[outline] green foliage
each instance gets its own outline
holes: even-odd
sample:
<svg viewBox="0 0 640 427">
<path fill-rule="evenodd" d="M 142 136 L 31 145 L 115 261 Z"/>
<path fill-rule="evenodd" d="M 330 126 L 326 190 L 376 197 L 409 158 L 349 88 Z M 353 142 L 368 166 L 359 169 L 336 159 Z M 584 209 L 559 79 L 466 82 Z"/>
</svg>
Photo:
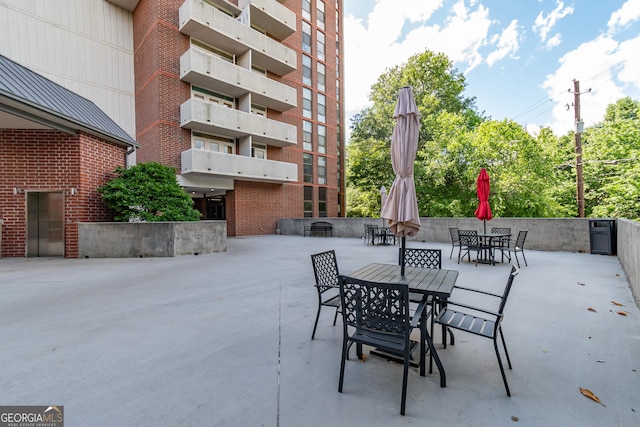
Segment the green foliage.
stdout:
<svg viewBox="0 0 640 427">
<path fill-rule="evenodd" d="M 190 196 L 181 188 L 177 182 L 174 169 L 154 162 L 137 164 L 127 169 L 119 167 L 115 170 L 116 177 L 97 190 L 108 207 L 116 211 L 115 221 L 126 222 L 131 220 L 151 222 L 158 221 L 195 221 L 200 219 L 201 213 L 193 208 L 194 203 Z"/>
<path fill-rule="evenodd" d="M 585 184 L 585 210 L 588 217 L 622 217 L 632 219 L 640 218 L 640 101 L 634 101 L 628 98 L 623 98 L 608 106 L 604 120 L 585 131 L 582 138 L 584 167 L 583 172 Z"/>
</svg>

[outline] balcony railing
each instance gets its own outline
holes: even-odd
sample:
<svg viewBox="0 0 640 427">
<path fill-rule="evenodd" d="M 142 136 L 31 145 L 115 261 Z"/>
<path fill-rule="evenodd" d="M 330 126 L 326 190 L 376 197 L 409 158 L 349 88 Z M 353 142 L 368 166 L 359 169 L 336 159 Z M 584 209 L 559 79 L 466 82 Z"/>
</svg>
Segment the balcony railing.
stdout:
<svg viewBox="0 0 640 427">
<path fill-rule="evenodd" d="M 250 157 L 202 150 L 190 149 L 181 153 L 181 175 L 193 173 L 231 178 L 238 180 L 268 182 L 297 182 L 297 164 L 261 159 Z"/>
<path fill-rule="evenodd" d="M 180 70 L 181 80 L 235 97 L 239 97 L 248 93 L 252 93 L 252 102 L 279 111 L 286 111 L 297 106 L 296 93 L 295 89 L 286 85 L 273 80 L 265 76 L 233 64 L 230 62 L 201 50 L 195 48 L 191 48 L 180 57 Z"/>
<path fill-rule="evenodd" d="M 280 122 L 212 103 L 194 99 L 189 99 L 180 106 L 181 127 L 208 133 L 214 132 L 226 136 L 237 138 L 251 135 L 254 142 L 280 147 L 285 147 L 297 144 L 297 130 L 295 126 Z"/>
<path fill-rule="evenodd" d="M 232 54 L 239 55 L 251 50 L 252 64 L 260 67 L 282 76 L 296 69 L 296 52 L 291 49 L 234 18 L 200 0 L 186 0 L 179 10 L 179 28 L 182 33 L 203 41 Z"/>
</svg>

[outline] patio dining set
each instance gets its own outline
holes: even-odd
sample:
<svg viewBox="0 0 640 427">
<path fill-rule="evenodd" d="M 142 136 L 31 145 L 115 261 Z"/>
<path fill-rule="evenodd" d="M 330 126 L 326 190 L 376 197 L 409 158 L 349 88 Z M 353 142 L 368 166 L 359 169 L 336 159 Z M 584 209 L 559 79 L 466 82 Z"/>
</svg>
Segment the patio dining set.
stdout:
<svg viewBox="0 0 640 427">
<path fill-rule="evenodd" d="M 444 364 L 436 349 L 433 337 L 437 325 L 442 328 L 442 348 L 455 344 L 454 330 L 469 333 L 492 340 L 507 395 L 511 395 L 498 344 L 499 336 L 509 369 L 512 367 L 501 326 L 504 316 L 504 310 L 515 276 L 520 272 L 516 266 L 512 266 L 502 292 L 498 293 L 456 285 L 458 270 L 442 269 L 442 250 L 436 249 L 400 248 L 400 262 L 404 261 L 404 272 L 397 264 L 370 263 L 348 274 L 340 274 L 335 251 L 331 250 L 311 255 L 318 298 L 318 306 L 312 336 L 313 341 L 322 307 L 330 307 L 334 312 L 334 326 L 340 313 L 343 325 L 342 350 L 336 349 L 336 356 L 340 352 L 339 393 L 343 391 L 346 367 L 352 345 L 356 343 L 356 353 L 358 360 L 365 360 L 363 346 L 370 347 L 369 355 L 379 355 L 403 364 L 403 372 L 400 414 L 405 415 L 409 366 L 419 367 L 420 376 L 425 376 L 427 357 L 429 361 L 429 374 L 433 373 L 433 363 L 437 366 L 441 387 L 446 387 L 446 376 Z M 495 308 L 469 305 L 450 299 L 466 293 L 482 295 L 496 300 Z"/>
<path fill-rule="evenodd" d="M 525 241 L 527 236 L 528 230 L 522 230 L 518 231 L 517 237 L 512 240 L 512 235 L 511 228 L 501 227 L 492 227 L 489 233 L 485 232 L 479 232 L 475 230 L 460 230 L 456 227 L 450 227 L 449 230 L 451 238 L 452 247 L 450 256 L 450 260 L 456 247 L 458 248 L 458 264 L 466 255 L 469 262 L 471 262 L 471 251 L 476 253 L 475 264 L 481 263 L 495 265 L 496 261 L 496 253 L 500 250 L 500 262 L 504 262 L 506 258 L 509 263 L 512 261 L 512 253 L 519 268 L 520 266 L 518 254 L 520 252 L 526 267 L 527 264 L 524 249 Z"/>
</svg>

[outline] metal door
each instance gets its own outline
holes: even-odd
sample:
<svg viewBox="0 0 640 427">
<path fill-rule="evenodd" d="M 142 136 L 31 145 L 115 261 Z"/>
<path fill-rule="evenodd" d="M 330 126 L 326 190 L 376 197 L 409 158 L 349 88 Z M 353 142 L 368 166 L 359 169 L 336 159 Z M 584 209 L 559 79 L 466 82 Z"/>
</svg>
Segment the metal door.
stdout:
<svg viewBox="0 0 640 427">
<path fill-rule="evenodd" d="M 64 201 L 62 192 L 27 192 L 27 257 L 64 257 Z"/>
</svg>

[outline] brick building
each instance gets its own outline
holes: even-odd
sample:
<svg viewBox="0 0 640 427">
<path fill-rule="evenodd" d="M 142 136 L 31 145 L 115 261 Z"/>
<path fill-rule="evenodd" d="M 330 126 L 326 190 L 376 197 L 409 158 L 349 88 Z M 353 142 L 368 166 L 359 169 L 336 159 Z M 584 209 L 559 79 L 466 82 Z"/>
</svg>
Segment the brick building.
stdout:
<svg viewBox="0 0 640 427">
<path fill-rule="evenodd" d="M 180 185 L 191 194 L 204 219 L 226 219 L 229 236 L 275 233 L 278 218 L 344 216 L 344 127 L 342 55 L 342 0 L 63 0 L 65 14 L 47 2 L 39 9 L 19 0 L 0 0 L 0 36 L 6 36 L 7 43 L 0 44 L 0 53 L 91 100 L 138 142 L 139 147 L 130 162 L 157 161 L 175 168 Z M 20 28 L 35 30 L 19 38 Z"/>
<path fill-rule="evenodd" d="M 51 256 L 78 257 L 77 222 L 107 221 L 111 215 L 95 190 L 104 184 L 117 166 L 125 167 L 127 151 L 135 147 L 135 141 L 93 103 L 0 55 L 0 177 L 0 203 L 2 219 L 2 256 L 24 257 Z"/>
</svg>

